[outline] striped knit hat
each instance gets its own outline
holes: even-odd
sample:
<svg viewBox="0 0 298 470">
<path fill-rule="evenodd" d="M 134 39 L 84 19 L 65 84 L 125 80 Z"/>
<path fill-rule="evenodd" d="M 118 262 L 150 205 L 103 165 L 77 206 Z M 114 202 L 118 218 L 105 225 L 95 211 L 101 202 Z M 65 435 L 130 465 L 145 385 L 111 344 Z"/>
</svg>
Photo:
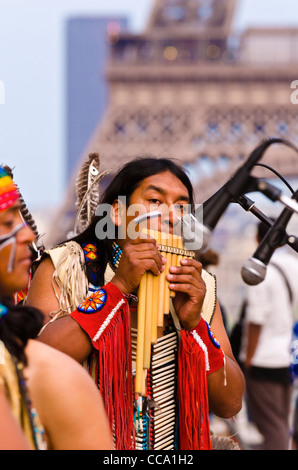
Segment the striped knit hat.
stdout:
<svg viewBox="0 0 298 470">
<path fill-rule="evenodd" d="M 4 168 L 0 166 L 0 212 L 5 210 L 12 206 L 18 199 L 20 195 L 11 177 Z"/>
</svg>

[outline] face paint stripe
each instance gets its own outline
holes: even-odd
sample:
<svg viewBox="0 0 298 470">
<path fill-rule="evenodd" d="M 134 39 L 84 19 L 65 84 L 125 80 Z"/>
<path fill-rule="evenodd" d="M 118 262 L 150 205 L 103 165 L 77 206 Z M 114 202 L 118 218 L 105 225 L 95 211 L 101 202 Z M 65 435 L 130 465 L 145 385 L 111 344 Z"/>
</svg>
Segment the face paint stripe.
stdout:
<svg viewBox="0 0 298 470">
<path fill-rule="evenodd" d="M 11 251 L 8 265 L 7 270 L 9 273 L 12 272 L 15 258 L 16 250 L 16 239 L 17 233 L 21 231 L 23 228 L 27 226 L 26 222 L 21 224 L 20 224 L 16 227 L 8 234 L 1 236 L 0 237 L 0 251 L 1 251 L 6 247 L 10 245 L 12 245 L 12 249 Z"/>
</svg>

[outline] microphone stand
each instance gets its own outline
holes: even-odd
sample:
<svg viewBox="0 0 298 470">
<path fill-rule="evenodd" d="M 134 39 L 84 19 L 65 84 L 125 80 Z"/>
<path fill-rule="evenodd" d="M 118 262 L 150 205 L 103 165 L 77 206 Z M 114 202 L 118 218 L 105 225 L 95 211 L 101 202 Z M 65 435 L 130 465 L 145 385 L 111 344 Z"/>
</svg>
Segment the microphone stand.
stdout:
<svg viewBox="0 0 298 470">
<path fill-rule="evenodd" d="M 287 243 L 288 239 L 285 229 L 292 216 L 292 210 L 285 208 L 267 232 L 252 257 L 248 259 L 242 268 L 241 274 L 244 282 L 250 285 L 255 285 L 263 281 L 266 275 L 267 266 L 275 250 L 283 246 Z M 293 200 L 297 201 L 298 197 L 298 190 L 292 196 Z"/>
<path fill-rule="evenodd" d="M 294 193 L 291 199 L 286 197 L 279 190 L 262 179 L 251 176 L 250 174 L 253 168 L 258 165 L 260 160 L 268 148 L 273 144 L 278 143 L 283 144 L 293 149 L 298 153 L 298 149 L 289 141 L 277 137 L 264 140 L 250 155 L 246 162 L 236 171 L 229 181 L 203 204 L 203 210 L 204 216 L 203 225 L 205 232 L 205 237 L 204 247 L 207 246 L 206 232 L 208 237 L 208 242 L 212 232 L 220 219 L 231 202 L 239 202 L 245 209 L 250 211 L 269 226 L 269 230 L 253 256 L 244 264 L 241 274 L 243 279 L 247 284 L 254 285 L 265 279 L 267 265 L 274 251 L 283 245 L 288 244 L 298 252 L 298 245 L 296 237 L 288 236 L 285 229 L 294 211 L 298 214 L 298 190 Z M 286 206 L 278 218 L 274 223 L 257 209 L 252 201 L 242 195 L 258 190 L 273 201 L 279 201 Z"/>
<path fill-rule="evenodd" d="M 298 153 L 298 149 L 290 141 L 277 137 L 273 138 L 265 139 L 250 155 L 246 162 L 237 170 L 227 183 L 206 201 L 203 204 L 203 223 L 205 232 L 204 237 L 205 241 L 204 246 L 208 245 L 211 233 L 231 202 L 237 201 L 243 194 L 251 192 L 260 191 L 273 200 L 279 200 L 285 204 L 290 205 L 292 211 L 298 211 L 298 204 L 294 201 L 287 199 L 281 195 L 281 192 L 265 181 L 252 176 L 250 174 L 252 170 L 258 163 L 266 151 L 271 145 L 276 143 L 283 144 L 293 149 Z"/>
<path fill-rule="evenodd" d="M 273 221 L 268 217 L 259 209 L 256 207 L 255 202 L 250 199 L 247 196 L 243 195 L 237 200 L 239 204 L 245 211 L 250 212 L 254 215 L 262 222 L 268 226 L 268 228 L 272 227 L 273 225 Z M 298 238 L 293 235 L 288 235 L 285 229 L 284 233 L 286 244 L 291 247 L 294 251 L 298 253 Z"/>
</svg>

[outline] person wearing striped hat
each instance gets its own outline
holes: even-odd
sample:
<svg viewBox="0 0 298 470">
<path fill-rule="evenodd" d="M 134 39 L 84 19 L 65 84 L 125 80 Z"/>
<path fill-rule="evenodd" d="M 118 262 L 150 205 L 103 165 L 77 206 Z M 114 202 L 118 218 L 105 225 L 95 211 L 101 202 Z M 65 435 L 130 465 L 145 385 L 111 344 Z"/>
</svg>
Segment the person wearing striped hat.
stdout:
<svg viewBox="0 0 298 470">
<path fill-rule="evenodd" d="M 35 240 L 34 234 L 24 221 L 20 211 L 20 194 L 11 176 L 4 167 L 0 166 L 0 341 L 0 407 L 1 411 L 0 448 L 7 450 L 19 449 L 26 450 L 39 446 L 36 439 L 37 435 L 34 428 L 38 419 L 33 424 L 33 415 L 29 406 L 29 396 L 23 378 L 23 368 L 26 363 L 25 349 L 28 339 L 37 336 L 41 324 L 40 313 L 32 308 L 21 312 L 20 307 L 14 306 L 14 293 L 28 285 L 30 267 L 32 262 L 30 246 Z"/>
<path fill-rule="evenodd" d="M 36 240 L 35 235 L 22 216 L 20 194 L 11 176 L 4 167 L 0 167 L 0 417 L 0 450 L 92 450 L 113 449 L 113 443 L 105 413 L 96 388 L 92 381 L 79 364 L 66 355 L 52 349 L 36 340 L 43 323 L 43 315 L 38 309 L 15 303 L 15 293 L 28 285 L 32 260 L 31 246 Z M 82 400 L 86 403 L 83 409 L 79 405 Z"/>
<path fill-rule="evenodd" d="M 32 261 L 32 252 L 30 248 L 35 239 L 35 235 L 25 222 L 20 211 L 20 194 L 12 178 L 4 168 L 0 166 L 0 250 L 2 261 L 0 270 L 4 270 L 7 278 L 7 283 L 11 283 L 12 290 L 16 292 L 28 284 L 29 278 L 29 271 Z M 0 284 L 0 293 L 1 297 L 7 295 Z"/>
</svg>

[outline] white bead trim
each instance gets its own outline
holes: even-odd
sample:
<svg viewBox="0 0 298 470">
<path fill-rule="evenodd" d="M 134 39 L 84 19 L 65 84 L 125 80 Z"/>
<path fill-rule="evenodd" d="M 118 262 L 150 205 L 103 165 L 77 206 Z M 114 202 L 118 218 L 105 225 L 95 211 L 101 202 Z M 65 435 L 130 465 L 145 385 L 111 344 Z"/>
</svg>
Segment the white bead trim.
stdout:
<svg viewBox="0 0 298 470">
<path fill-rule="evenodd" d="M 206 368 L 207 373 L 210 369 L 209 359 L 208 350 L 206 345 L 196 331 L 194 331 L 196 330 L 192 331 L 192 334 L 197 343 L 199 344 L 203 351 L 205 356 Z"/>
<path fill-rule="evenodd" d="M 94 342 L 98 340 L 101 335 L 112 319 L 123 303 L 125 303 L 125 299 L 121 299 L 118 303 L 113 309 L 107 317 L 96 334 L 92 340 Z"/>
</svg>

